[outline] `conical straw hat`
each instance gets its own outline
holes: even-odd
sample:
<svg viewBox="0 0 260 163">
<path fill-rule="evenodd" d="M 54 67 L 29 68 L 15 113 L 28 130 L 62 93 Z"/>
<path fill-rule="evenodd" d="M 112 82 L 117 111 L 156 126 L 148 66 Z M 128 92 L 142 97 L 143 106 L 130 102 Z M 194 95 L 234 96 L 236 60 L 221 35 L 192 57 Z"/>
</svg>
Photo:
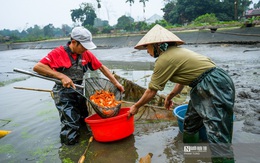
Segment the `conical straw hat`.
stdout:
<svg viewBox="0 0 260 163">
<path fill-rule="evenodd" d="M 139 50 L 146 49 L 145 46 L 145 45 L 157 43 L 174 42 L 176 42 L 178 46 L 179 45 L 184 44 L 184 41 L 183 41 L 178 37 L 174 34 L 168 30 L 157 24 L 144 36 L 143 37 L 137 44 L 134 48 L 137 49 L 141 49 Z"/>
</svg>

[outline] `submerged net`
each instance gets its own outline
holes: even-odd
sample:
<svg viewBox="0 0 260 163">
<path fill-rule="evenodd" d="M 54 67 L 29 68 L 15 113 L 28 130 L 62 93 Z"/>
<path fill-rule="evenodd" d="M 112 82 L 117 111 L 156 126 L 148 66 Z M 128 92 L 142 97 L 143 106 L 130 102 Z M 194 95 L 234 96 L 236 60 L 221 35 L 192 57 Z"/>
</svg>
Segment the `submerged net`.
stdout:
<svg viewBox="0 0 260 163">
<path fill-rule="evenodd" d="M 92 98 L 90 97 L 98 92 L 106 91 L 114 95 L 116 101 L 120 101 L 119 102 L 116 106 L 112 107 L 107 107 L 98 105 L 91 100 L 89 100 L 87 101 L 89 105 L 87 106 L 91 106 L 96 113 L 101 117 L 103 118 L 107 118 L 115 116 L 118 114 L 121 107 L 121 103 L 122 95 L 121 93 L 116 86 L 115 86 L 108 80 L 103 78 L 93 77 L 91 78 L 89 78 L 85 79 L 85 95 L 88 99 Z"/>
</svg>

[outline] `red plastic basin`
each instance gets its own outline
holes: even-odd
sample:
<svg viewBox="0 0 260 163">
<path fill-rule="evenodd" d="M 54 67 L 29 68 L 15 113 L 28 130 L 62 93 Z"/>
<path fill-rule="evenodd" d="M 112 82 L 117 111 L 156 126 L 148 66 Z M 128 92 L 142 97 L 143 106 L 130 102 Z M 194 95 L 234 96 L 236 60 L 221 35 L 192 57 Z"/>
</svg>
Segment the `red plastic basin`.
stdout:
<svg viewBox="0 0 260 163">
<path fill-rule="evenodd" d="M 132 115 L 128 120 L 128 112 L 131 108 L 121 108 L 118 115 L 114 117 L 106 118 L 107 119 L 102 118 L 97 114 L 95 114 L 89 117 L 85 118 L 85 122 L 89 125 L 92 131 L 93 136 L 96 141 L 103 142 L 109 142 L 119 140 L 127 137 L 134 133 L 134 118 Z"/>
</svg>

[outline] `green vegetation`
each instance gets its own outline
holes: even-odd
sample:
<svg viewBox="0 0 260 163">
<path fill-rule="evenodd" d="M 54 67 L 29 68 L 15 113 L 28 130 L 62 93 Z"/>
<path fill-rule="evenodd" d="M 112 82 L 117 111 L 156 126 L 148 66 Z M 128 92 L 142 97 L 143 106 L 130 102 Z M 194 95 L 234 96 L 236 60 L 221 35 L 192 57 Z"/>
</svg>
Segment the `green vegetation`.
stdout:
<svg viewBox="0 0 260 163">
<path fill-rule="evenodd" d="M 9 144 L 5 144 L 7 145 L 2 145 L 0 149 L 0 154 L 8 154 L 15 153 L 16 152 L 13 146 L 14 145 Z"/>
<path fill-rule="evenodd" d="M 55 113 L 56 113 L 56 109 L 52 108 L 53 104 L 52 102 L 48 102 L 48 104 L 50 107 L 50 109 L 41 111 L 36 114 L 38 115 L 36 116 L 43 117 L 44 122 L 45 121 L 48 121 L 57 119 L 57 118 L 56 114 L 52 114 Z"/>
<path fill-rule="evenodd" d="M 34 135 L 33 135 L 28 132 L 24 130 L 21 134 L 21 137 L 24 139 L 30 139 L 34 137 Z"/>
<path fill-rule="evenodd" d="M 13 79 L 5 81 L 0 82 L 0 87 L 2 87 L 8 84 L 14 83 L 19 81 L 23 81 L 29 78 L 30 77 L 20 77 L 22 78 Z"/>
<path fill-rule="evenodd" d="M 74 161 L 73 161 L 69 158 L 65 158 L 61 161 L 64 163 L 74 163 Z"/>
<path fill-rule="evenodd" d="M 43 146 L 37 147 L 37 148 L 30 151 L 30 157 L 31 155 L 30 161 L 34 161 L 38 163 L 42 163 L 46 162 L 48 156 L 52 156 L 57 154 L 54 153 L 54 150 L 56 150 L 53 144 L 49 144 L 48 146 L 41 147 Z M 52 162 L 51 160 L 50 162 Z"/>
<path fill-rule="evenodd" d="M 260 24 L 260 16 L 255 17 L 257 16 L 253 16 L 253 17 L 245 19 L 244 23 L 244 27 L 249 27 L 257 25 L 255 24 Z"/>
<path fill-rule="evenodd" d="M 82 26 L 92 26 L 94 25 L 94 21 L 97 16 L 95 12 L 94 7 L 93 8 L 92 4 L 88 3 L 82 3 L 78 9 L 74 9 L 70 11 L 72 12 L 71 15 L 72 21 L 76 23 L 81 23 Z"/>
<path fill-rule="evenodd" d="M 194 20 L 194 24 L 197 25 L 201 24 L 210 25 L 215 24 L 219 22 L 216 16 L 214 15 L 216 14 L 208 14 L 207 12 L 207 14 L 199 16 L 199 17 Z"/>
</svg>

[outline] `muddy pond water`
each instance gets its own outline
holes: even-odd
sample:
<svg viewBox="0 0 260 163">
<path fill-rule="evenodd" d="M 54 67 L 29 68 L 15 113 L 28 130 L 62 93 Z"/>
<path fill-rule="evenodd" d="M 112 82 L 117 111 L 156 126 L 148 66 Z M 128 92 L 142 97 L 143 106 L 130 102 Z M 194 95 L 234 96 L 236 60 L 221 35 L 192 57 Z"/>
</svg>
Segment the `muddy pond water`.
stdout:
<svg viewBox="0 0 260 163">
<path fill-rule="evenodd" d="M 15 86 L 45 89 L 50 90 L 54 84 L 53 82 L 13 72 L 13 68 L 19 68 L 30 71 L 35 63 L 49 52 L 49 49 L 39 50 L 22 49 L 18 50 L 0 51 L 0 130 L 8 130 L 12 131 L 10 134 L 0 139 L 0 162 L 56 162 L 77 162 L 87 146 L 89 138 L 91 134 L 87 129 L 82 129 L 81 134 L 80 143 L 72 146 L 65 146 L 61 144 L 59 139 L 60 125 L 59 116 L 51 96 L 49 92 L 43 92 L 13 89 Z M 236 162 L 243 163 L 245 162 L 258 163 L 260 158 L 259 152 L 260 150 L 260 115 L 260 54 L 259 47 L 252 45 L 185 45 L 185 47 L 211 57 L 216 64 L 229 72 L 234 81 L 236 89 L 235 119 L 233 137 L 233 147 Z M 150 121 L 135 121 L 135 130 L 134 134 L 122 140 L 108 143 L 101 143 L 94 140 L 90 145 L 86 155 L 86 162 L 101 163 L 132 163 L 139 162 L 140 158 L 145 156 L 149 153 L 153 153 L 152 162 L 157 163 L 161 162 L 168 163 L 184 161 L 183 150 L 181 147 L 181 135 L 175 118 L 172 114 L 172 110 L 166 113 L 172 117 L 172 120 Z M 123 77 L 134 82 L 142 87 L 146 88 L 150 80 L 155 59 L 151 58 L 145 51 L 139 51 L 125 47 L 127 48 L 97 49 L 92 51 L 110 70 Z M 167 88 L 159 94 L 167 94 L 174 85 L 168 82 Z M 89 76 L 99 76 L 100 72 L 87 74 Z"/>
</svg>

